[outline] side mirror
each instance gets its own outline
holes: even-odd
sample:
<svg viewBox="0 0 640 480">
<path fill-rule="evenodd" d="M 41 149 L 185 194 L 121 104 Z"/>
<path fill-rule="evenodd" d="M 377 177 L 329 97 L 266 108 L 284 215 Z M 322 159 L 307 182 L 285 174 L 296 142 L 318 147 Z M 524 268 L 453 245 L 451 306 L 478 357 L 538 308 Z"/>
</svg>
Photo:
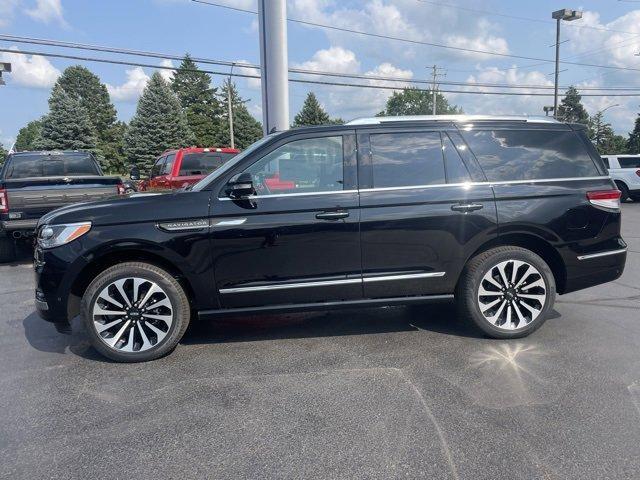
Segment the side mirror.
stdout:
<svg viewBox="0 0 640 480">
<path fill-rule="evenodd" d="M 140 172 L 138 167 L 133 167 L 130 171 L 130 178 L 135 181 L 140 180 Z"/>
<path fill-rule="evenodd" d="M 246 199 L 251 196 L 255 195 L 256 192 L 253 183 L 252 175 L 248 172 L 243 172 L 229 181 L 227 191 L 230 198 L 239 200 L 242 199 Z"/>
</svg>

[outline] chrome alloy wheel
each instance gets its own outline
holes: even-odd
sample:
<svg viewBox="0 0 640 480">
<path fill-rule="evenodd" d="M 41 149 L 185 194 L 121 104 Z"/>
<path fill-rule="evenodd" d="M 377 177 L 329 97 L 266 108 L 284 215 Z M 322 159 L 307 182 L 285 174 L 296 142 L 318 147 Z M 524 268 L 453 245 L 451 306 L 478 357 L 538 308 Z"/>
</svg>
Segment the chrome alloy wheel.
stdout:
<svg viewBox="0 0 640 480">
<path fill-rule="evenodd" d="M 92 312 L 94 328 L 103 342 L 111 348 L 120 352 L 140 352 L 151 349 L 162 342 L 169 332 L 174 319 L 174 310 L 170 299 L 164 290 L 155 282 L 137 277 L 130 277 L 117 280 L 109 284 L 100 292 L 95 301 Z"/>
<path fill-rule="evenodd" d="M 543 309 L 547 300 L 547 287 L 541 273 L 533 266 L 523 261 L 517 260 L 508 260 L 499 263 L 489 269 L 482 279 L 478 288 L 477 301 L 480 310 L 487 321 L 497 328 L 505 330 L 513 330 L 525 327 L 537 318 Z"/>
</svg>

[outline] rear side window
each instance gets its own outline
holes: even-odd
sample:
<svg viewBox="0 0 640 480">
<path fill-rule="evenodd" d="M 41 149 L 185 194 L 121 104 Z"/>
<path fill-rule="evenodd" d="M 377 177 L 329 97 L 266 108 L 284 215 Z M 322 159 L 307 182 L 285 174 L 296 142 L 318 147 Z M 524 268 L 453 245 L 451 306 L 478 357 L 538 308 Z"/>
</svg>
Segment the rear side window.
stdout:
<svg viewBox="0 0 640 480">
<path fill-rule="evenodd" d="M 61 154 L 49 155 L 35 154 L 33 155 L 22 155 L 13 157 L 11 162 L 7 170 L 6 178 L 19 178 L 57 176 L 91 176 L 100 174 L 95 162 L 90 155 L 65 155 Z"/>
<path fill-rule="evenodd" d="M 236 154 L 232 153 L 210 152 L 204 152 L 202 153 L 190 153 L 184 154 L 179 174 L 180 176 L 205 175 L 210 173 L 220 167 L 228 160 L 234 157 Z"/>
<path fill-rule="evenodd" d="M 640 157 L 618 157 L 618 161 L 620 165 L 621 168 L 640 168 Z"/>
<path fill-rule="evenodd" d="M 607 169 L 610 169 L 609 159 L 605 157 L 601 157 L 602 161 Z"/>
<path fill-rule="evenodd" d="M 445 184 L 445 173 L 440 135 L 438 132 L 413 132 L 407 133 L 370 134 L 370 143 L 372 154 L 373 184 L 375 188 Z"/>
<path fill-rule="evenodd" d="M 574 132 L 545 130 L 494 130 L 492 131 L 482 131 L 462 132 L 467 143 L 477 158 L 489 181 L 504 181 L 600 176 L 599 172 L 581 140 Z"/>
</svg>

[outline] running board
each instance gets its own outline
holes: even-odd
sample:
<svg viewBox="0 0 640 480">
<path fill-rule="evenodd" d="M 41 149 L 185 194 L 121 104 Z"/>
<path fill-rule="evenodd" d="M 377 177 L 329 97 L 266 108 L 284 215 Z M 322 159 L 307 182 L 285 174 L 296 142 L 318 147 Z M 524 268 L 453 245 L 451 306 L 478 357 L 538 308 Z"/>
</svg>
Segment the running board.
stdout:
<svg viewBox="0 0 640 480">
<path fill-rule="evenodd" d="M 335 309 L 361 308 L 391 306 L 437 302 L 451 300 L 454 298 L 454 294 L 444 294 L 440 295 L 435 295 L 404 297 L 397 297 L 378 299 L 367 299 L 343 301 L 322 302 L 298 304 L 274 305 L 257 307 L 235 308 L 207 310 L 199 311 L 198 314 L 199 319 L 205 320 L 218 318 L 224 316 L 240 316 L 250 314 L 295 312 L 328 310 Z"/>
</svg>

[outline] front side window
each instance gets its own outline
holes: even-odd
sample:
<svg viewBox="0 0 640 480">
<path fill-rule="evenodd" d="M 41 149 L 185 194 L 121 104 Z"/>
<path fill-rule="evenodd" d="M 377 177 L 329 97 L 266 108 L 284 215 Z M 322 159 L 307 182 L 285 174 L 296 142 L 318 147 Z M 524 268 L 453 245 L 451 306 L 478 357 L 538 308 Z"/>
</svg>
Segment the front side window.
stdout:
<svg viewBox="0 0 640 480">
<path fill-rule="evenodd" d="M 497 130 L 489 131 L 481 131 L 462 132 L 467 143 L 477 158 L 489 181 L 506 181 L 563 178 L 601 176 L 596 166 L 582 142 L 575 132 L 569 131 L 537 130 Z"/>
<path fill-rule="evenodd" d="M 274 150 L 252 165 L 247 170 L 252 176 L 257 195 L 336 191 L 343 190 L 343 136 L 332 136 L 292 141 Z"/>
<path fill-rule="evenodd" d="M 151 170 L 150 175 L 151 178 L 159 176 L 161 171 L 162 171 L 164 161 L 166 160 L 166 157 L 162 157 L 158 159 L 154 165 Z"/>
<path fill-rule="evenodd" d="M 370 135 L 370 142 L 372 154 L 373 178 L 373 188 L 414 186 L 438 184 L 445 184 L 445 172 L 440 134 L 436 132 L 411 132 L 409 133 L 394 133 L 374 134 Z"/>
<path fill-rule="evenodd" d="M 640 157 L 618 157 L 618 161 L 620 165 L 621 168 L 640 168 Z"/>
<path fill-rule="evenodd" d="M 161 175 L 170 175 L 172 172 L 173 165 L 175 161 L 176 154 L 172 153 L 167 156 L 167 159 L 163 166 L 161 171 Z"/>
</svg>

